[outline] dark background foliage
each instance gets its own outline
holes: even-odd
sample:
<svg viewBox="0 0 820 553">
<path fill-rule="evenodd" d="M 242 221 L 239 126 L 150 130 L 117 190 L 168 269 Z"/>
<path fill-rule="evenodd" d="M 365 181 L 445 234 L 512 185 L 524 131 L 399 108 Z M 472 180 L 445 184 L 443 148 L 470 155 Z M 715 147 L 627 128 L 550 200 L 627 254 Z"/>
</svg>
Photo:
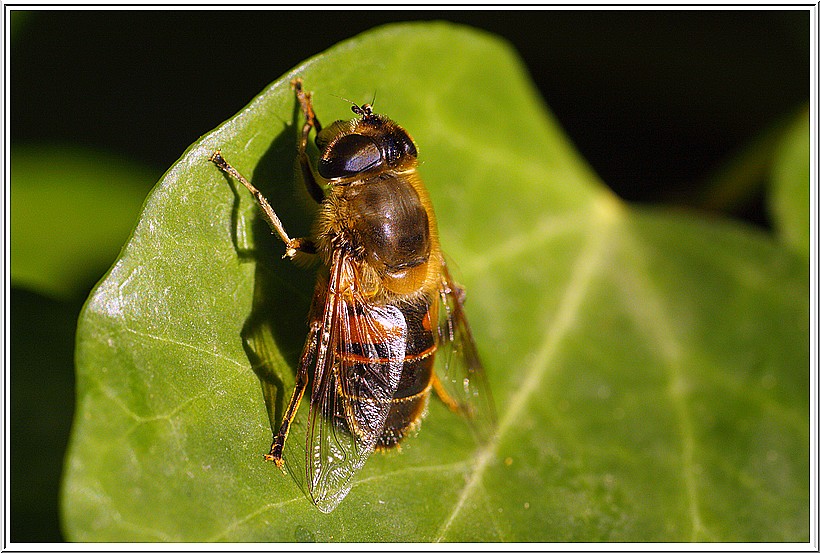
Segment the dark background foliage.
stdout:
<svg viewBox="0 0 820 553">
<path fill-rule="evenodd" d="M 112 150 L 144 161 L 162 172 L 193 140 L 234 113 L 273 79 L 302 60 L 364 30 L 392 21 L 445 19 L 479 27 L 507 38 L 519 51 L 538 87 L 576 145 L 609 186 L 627 200 L 661 201 L 691 192 L 723 159 L 779 119 L 790 114 L 808 98 L 809 19 L 806 11 L 329 11 L 306 12 L 200 11 L 127 11 L 31 12 L 12 47 L 12 142 L 49 141 L 76 143 Z M 756 221 L 763 219 L 754 202 L 736 208 Z M 378 75 L 373 75 L 374 90 L 378 91 Z"/>
<path fill-rule="evenodd" d="M 705 200 L 712 173 L 753 140 L 804 105 L 809 95 L 809 16 L 807 11 L 380 11 L 91 11 L 12 12 L 10 97 L 12 146 L 80 145 L 138 161 L 154 171 L 157 179 L 193 141 L 235 113 L 274 79 L 304 59 L 362 31 L 387 22 L 442 19 L 468 24 L 506 37 L 520 53 L 544 99 L 588 162 L 617 194 L 630 201 L 668 203 L 715 210 L 767 227 L 762 179 L 751 179 L 718 205 Z M 11 538 L 16 541 L 60 541 L 57 510 L 59 478 L 72 409 L 73 384 L 72 335 L 82 300 L 61 302 L 15 287 L 11 294 L 12 409 Z M 379 75 L 373 75 L 373 92 L 378 93 Z M 155 180 L 144 184 L 147 193 Z"/>
</svg>

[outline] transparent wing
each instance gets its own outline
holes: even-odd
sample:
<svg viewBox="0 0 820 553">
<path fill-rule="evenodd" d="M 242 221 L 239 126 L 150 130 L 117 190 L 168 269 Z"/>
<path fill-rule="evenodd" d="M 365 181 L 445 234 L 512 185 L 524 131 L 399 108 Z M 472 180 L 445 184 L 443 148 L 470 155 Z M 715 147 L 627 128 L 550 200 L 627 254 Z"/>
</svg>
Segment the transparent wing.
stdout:
<svg viewBox="0 0 820 553">
<path fill-rule="evenodd" d="M 385 425 L 392 398 L 398 385 L 403 364 L 407 331 L 403 314 L 396 306 L 370 306 L 363 298 L 357 285 L 355 265 L 348 255 L 336 251 L 331 268 L 322 331 L 319 336 L 309 416 L 307 443 L 306 470 L 309 491 L 315 504 L 323 512 L 331 512 L 350 490 L 353 477 L 373 451 Z"/>
<path fill-rule="evenodd" d="M 473 430 L 482 441 L 488 439 L 494 428 L 496 421 L 494 404 L 483 365 L 481 361 L 463 308 L 464 292 L 454 281 L 445 262 L 442 257 L 441 283 L 439 289 L 437 335 L 438 356 L 437 363 L 437 378 L 443 390 L 437 389 L 443 400 L 456 410 L 468 418 Z"/>
</svg>

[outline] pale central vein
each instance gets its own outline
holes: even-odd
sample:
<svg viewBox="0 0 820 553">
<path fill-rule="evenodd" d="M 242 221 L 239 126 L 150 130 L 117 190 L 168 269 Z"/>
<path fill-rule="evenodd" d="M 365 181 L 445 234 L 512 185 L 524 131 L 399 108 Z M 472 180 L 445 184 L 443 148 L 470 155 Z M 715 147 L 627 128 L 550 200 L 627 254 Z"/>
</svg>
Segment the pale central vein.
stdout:
<svg viewBox="0 0 820 553">
<path fill-rule="evenodd" d="M 503 437 L 522 416 L 522 412 L 540 386 L 560 343 L 573 327 L 584 299 L 595 274 L 607 258 L 610 228 L 616 221 L 619 213 L 618 206 L 607 197 L 593 212 L 587 240 L 576 260 L 557 312 L 548 323 L 542 346 L 538 351 L 527 372 L 527 376 L 505 407 L 504 415 L 501 419 L 493 439 L 480 449 L 473 469 L 450 515 L 441 528 L 435 538 L 436 543 L 441 541 L 462 510 L 467 500 L 479 486 L 484 473 L 497 451 L 498 445 Z"/>
</svg>

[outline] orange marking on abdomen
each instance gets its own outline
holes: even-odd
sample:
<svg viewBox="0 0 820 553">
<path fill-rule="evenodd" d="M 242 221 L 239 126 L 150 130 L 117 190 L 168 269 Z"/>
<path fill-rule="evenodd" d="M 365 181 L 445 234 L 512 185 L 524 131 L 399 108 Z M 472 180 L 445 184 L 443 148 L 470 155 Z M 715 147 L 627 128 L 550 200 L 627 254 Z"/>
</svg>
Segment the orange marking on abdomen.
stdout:
<svg viewBox="0 0 820 553">
<path fill-rule="evenodd" d="M 434 344 L 418 354 L 408 355 L 396 359 L 379 357 L 375 358 L 366 357 L 358 354 L 346 352 L 339 352 L 338 357 L 343 360 L 361 364 L 386 364 L 392 361 L 413 362 L 427 357 L 434 354 L 438 347 Z M 366 344 L 369 345 L 376 345 L 374 344 Z"/>
</svg>

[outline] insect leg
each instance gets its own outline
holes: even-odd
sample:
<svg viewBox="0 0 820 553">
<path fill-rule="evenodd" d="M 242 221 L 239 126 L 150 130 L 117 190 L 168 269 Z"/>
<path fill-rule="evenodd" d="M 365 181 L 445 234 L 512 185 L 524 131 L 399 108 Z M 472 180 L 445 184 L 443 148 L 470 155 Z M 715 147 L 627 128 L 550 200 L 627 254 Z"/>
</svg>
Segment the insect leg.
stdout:
<svg viewBox="0 0 820 553">
<path fill-rule="evenodd" d="M 317 342 L 316 338 L 321 326 L 317 320 L 312 326 L 303 351 L 296 377 L 295 386 L 281 425 L 272 443 L 270 452 L 263 457 L 267 461 L 274 461 L 278 468 L 284 468 L 283 453 L 284 445 L 288 435 L 291 424 L 295 416 L 308 383 L 308 369 L 313 366 L 313 361 L 316 355 Z"/>
<path fill-rule="evenodd" d="M 291 81 L 291 86 L 295 90 L 297 99 L 300 105 L 305 118 L 305 122 L 302 129 L 302 135 L 298 145 L 298 155 L 305 185 L 310 195 L 317 203 L 321 203 L 324 198 L 324 193 L 317 180 L 306 151 L 309 134 L 312 128 L 315 128 L 317 135 L 321 131 L 322 127 L 312 108 L 311 93 L 303 90 L 302 85 L 302 79 L 296 78 Z"/>
<path fill-rule="evenodd" d="M 461 411 L 461 406 L 445 389 L 438 376 L 434 372 L 432 376 L 432 385 L 434 390 L 441 400 L 451 411 L 456 412 Z"/>
<path fill-rule="evenodd" d="M 301 78 L 296 78 L 291 81 L 291 86 L 295 91 L 299 102 L 306 119 L 305 127 L 303 129 L 303 135 L 306 137 L 311 127 L 315 127 L 317 133 L 321 132 L 322 128 L 321 124 L 316 116 L 312 106 L 311 93 L 303 90 Z"/>
<path fill-rule="evenodd" d="M 304 238 L 290 238 L 286 232 L 279 218 L 265 197 L 258 189 L 223 158 L 221 152 L 217 150 L 211 155 L 210 160 L 222 170 L 240 181 L 249 191 L 253 195 L 261 209 L 269 225 L 286 245 L 286 252 L 284 257 L 293 258 L 297 252 L 301 252 L 311 254 L 316 252 L 315 244 L 311 240 Z"/>
</svg>

